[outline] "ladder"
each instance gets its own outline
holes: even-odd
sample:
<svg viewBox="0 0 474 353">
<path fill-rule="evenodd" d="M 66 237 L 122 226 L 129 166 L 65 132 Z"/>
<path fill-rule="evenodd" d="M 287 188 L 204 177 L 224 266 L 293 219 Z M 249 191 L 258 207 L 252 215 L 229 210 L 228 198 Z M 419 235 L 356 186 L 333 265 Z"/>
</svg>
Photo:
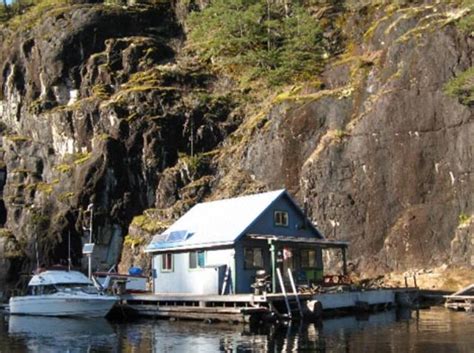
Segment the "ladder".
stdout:
<svg viewBox="0 0 474 353">
<path fill-rule="evenodd" d="M 280 287 L 284 296 L 285 304 L 286 305 L 288 318 L 291 319 L 292 317 L 292 311 L 289 302 L 288 297 L 281 273 L 280 268 L 278 268 L 276 269 Z"/>
<path fill-rule="evenodd" d="M 228 282 L 229 282 L 229 294 L 233 294 L 232 282 L 228 280 L 230 280 L 230 273 L 231 267 L 228 263 L 228 265 L 226 265 L 226 269 L 224 277 L 223 285 L 222 286 L 221 295 L 224 295 L 225 293 Z"/>
<path fill-rule="evenodd" d="M 294 295 L 297 303 L 300 316 L 300 318 L 303 318 L 303 312 L 300 300 L 299 295 L 296 288 L 293 276 L 291 269 L 288 268 L 288 274 Z"/>
<path fill-rule="evenodd" d="M 288 293 L 282 276 L 281 270 L 278 268 L 276 270 L 279 282 L 284 298 L 285 304 L 287 311 L 287 315 L 289 319 L 292 319 L 294 310 L 292 309 L 290 301 L 288 297 Z M 288 269 L 288 275 L 290 282 L 292 291 L 298 308 L 299 316 L 302 319 L 304 315 L 300 297 L 295 284 L 293 275 L 291 269 Z"/>
</svg>

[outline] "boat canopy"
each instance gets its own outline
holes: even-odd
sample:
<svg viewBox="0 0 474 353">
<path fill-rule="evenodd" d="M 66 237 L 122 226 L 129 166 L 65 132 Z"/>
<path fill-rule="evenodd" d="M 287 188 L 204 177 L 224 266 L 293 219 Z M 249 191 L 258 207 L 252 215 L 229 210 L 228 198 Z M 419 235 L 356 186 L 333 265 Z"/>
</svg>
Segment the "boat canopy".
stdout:
<svg viewBox="0 0 474 353">
<path fill-rule="evenodd" d="M 88 279 L 85 275 L 80 272 L 76 271 L 67 271 L 50 270 L 34 275 L 30 281 L 29 286 L 51 285 L 54 284 L 82 284 L 93 285 L 92 281 Z"/>
</svg>

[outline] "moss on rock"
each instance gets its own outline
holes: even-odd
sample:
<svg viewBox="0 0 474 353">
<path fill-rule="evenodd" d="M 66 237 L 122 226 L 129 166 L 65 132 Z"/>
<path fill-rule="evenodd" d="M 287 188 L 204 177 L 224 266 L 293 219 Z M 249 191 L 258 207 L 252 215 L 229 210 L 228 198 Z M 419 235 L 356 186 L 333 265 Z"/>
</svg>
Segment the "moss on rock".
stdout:
<svg viewBox="0 0 474 353">
<path fill-rule="evenodd" d="M 458 98 L 461 103 L 467 105 L 474 105 L 474 67 L 472 67 L 467 70 L 459 74 L 454 78 L 447 83 L 444 88 L 445 93 L 453 97 Z"/>
</svg>

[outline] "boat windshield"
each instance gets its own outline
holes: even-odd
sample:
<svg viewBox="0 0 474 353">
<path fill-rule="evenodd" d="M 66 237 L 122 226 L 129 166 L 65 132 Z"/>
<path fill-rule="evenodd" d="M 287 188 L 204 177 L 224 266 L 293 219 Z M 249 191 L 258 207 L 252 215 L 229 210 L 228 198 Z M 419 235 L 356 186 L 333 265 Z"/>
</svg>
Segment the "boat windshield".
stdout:
<svg viewBox="0 0 474 353">
<path fill-rule="evenodd" d="M 28 295 L 42 295 L 53 294 L 57 292 L 58 291 L 56 287 L 53 285 L 45 285 L 41 286 L 32 286 L 28 288 Z"/>
<path fill-rule="evenodd" d="M 58 291 L 68 293 L 81 291 L 82 292 L 90 294 L 97 294 L 99 293 L 97 289 L 93 285 L 77 283 L 68 283 L 66 284 L 56 284 L 55 286 Z"/>
</svg>

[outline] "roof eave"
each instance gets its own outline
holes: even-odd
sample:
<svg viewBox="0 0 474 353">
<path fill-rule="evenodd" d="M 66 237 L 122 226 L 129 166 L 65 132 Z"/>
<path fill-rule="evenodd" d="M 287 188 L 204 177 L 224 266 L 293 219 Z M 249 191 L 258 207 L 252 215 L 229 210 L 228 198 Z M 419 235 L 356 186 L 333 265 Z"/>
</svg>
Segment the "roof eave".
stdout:
<svg viewBox="0 0 474 353">
<path fill-rule="evenodd" d="M 177 252 L 181 252 L 189 250 L 210 249 L 227 247 L 231 247 L 234 246 L 235 242 L 233 241 L 231 242 L 214 243 L 206 244 L 192 244 L 185 246 L 179 246 L 171 247 L 156 249 L 145 249 L 144 252 L 147 253 L 154 253 Z"/>
<path fill-rule="evenodd" d="M 324 248 L 348 248 L 350 242 L 342 240 L 336 240 L 322 239 L 301 237 L 281 236 L 269 234 L 249 234 L 246 236 L 250 239 L 259 240 L 268 240 L 277 242 L 288 243 L 315 244 L 314 245 Z"/>
</svg>

